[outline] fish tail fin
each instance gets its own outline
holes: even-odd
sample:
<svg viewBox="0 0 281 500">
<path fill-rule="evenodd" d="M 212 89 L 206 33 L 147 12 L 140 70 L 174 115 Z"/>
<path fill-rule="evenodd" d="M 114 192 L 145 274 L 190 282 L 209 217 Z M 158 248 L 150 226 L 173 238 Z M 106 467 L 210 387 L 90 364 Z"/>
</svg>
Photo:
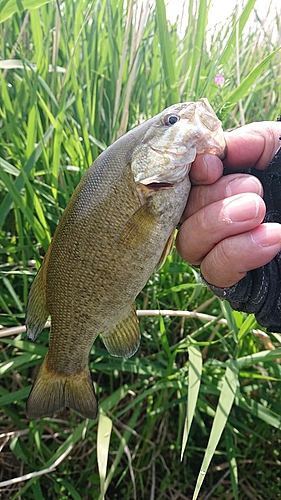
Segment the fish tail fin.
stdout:
<svg viewBox="0 0 281 500">
<path fill-rule="evenodd" d="M 88 367 L 76 375 L 61 375 L 49 370 L 47 366 L 46 357 L 40 368 L 38 375 L 28 398 L 26 408 L 26 414 L 28 419 L 33 419 L 51 416 L 66 407 L 68 407 L 78 412 L 86 418 L 93 419 L 97 418 L 97 402 L 92 381 Z"/>
<path fill-rule="evenodd" d="M 26 328 L 27 336 L 33 341 L 35 341 L 37 337 L 44 327 L 46 321 L 49 315 L 49 314 L 46 302 L 45 289 L 44 278 L 43 263 L 35 278 L 31 287 L 28 299 L 26 317 Z"/>
</svg>

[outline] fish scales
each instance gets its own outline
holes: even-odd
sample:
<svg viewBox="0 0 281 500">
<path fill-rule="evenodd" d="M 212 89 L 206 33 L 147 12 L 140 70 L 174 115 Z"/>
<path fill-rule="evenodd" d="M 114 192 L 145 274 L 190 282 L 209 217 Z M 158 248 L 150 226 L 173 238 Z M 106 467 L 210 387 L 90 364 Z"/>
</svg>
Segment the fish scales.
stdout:
<svg viewBox="0 0 281 500">
<path fill-rule="evenodd" d="M 210 152 L 223 158 L 225 146 L 221 124 L 205 98 L 195 103 L 182 103 L 171 107 L 127 133 L 100 155 L 81 180 L 63 214 L 46 255 L 31 288 L 28 301 L 26 323 L 28 337 L 35 341 L 48 316 L 52 316 L 49 351 L 41 367 L 27 402 L 27 418 L 35 418 L 52 415 L 65 407 L 70 407 L 89 418 L 97 418 L 97 404 L 88 366 L 88 356 L 94 341 L 101 334 L 105 345 L 112 355 L 128 357 L 135 353 L 139 345 L 140 335 L 135 307 L 135 298 L 142 289 L 155 268 L 163 263 L 173 241 L 173 233 L 185 208 L 190 188 L 188 173 L 196 153 Z"/>
</svg>

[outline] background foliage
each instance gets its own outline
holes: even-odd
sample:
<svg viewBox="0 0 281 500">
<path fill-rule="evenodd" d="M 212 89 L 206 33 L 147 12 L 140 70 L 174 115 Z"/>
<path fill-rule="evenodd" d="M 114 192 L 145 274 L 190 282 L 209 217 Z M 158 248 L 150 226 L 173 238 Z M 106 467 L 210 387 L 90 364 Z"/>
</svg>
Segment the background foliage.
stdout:
<svg viewBox="0 0 281 500">
<path fill-rule="evenodd" d="M 130 360 L 111 358 L 98 340 L 91 350 L 90 365 L 100 402 L 99 422 L 83 420 L 79 415 L 67 410 L 52 418 L 28 422 L 24 412 L 26 397 L 47 349 L 48 329 L 32 345 L 21 332 L 28 290 L 64 208 L 84 172 L 100 152 L 128 129 L 175 102 L 208 97 L 227 130 L 252 120 L 276 120 L 281 108 L 280 76 L 280 24 L 278 15 L 267 29 L 255 9 L 255 0 L 248 0 L 239 17 L 236 9 L 222 26 L 207 30 L 208 0 L 186 1 L 188 15 L 184 34 L 179 34 L 180 18 L 173 26 L 167 19 L 164 0 L 138 2 L 119 0 L 72 1 L 0 0 L 0 320 L 2 325 L 0 359 L 0 428 L 1 446 L 0 489 L 3 499 L 151 499 L 271 499 L 280 498 L 280 357 L 280 335 L 269 336 L 259 330 L 254 318 L 231 310 L 212 295 L 201 283 L 199 273 L 182 261 L 175 252 L 168 258 L 163 268 L 150 279 L 137 301 L 139 310 L 156 310 L 156 315 L 141 316 L 142 342 L 139 352 Z M 218 86 L 213 78 L 223 73 L 224 83 Z M 255 16 L 250 30 L 246 22 L 253 11 Z M 158 309 L 169 310 L 170 314 L 158 315 Z"/>
</svg>

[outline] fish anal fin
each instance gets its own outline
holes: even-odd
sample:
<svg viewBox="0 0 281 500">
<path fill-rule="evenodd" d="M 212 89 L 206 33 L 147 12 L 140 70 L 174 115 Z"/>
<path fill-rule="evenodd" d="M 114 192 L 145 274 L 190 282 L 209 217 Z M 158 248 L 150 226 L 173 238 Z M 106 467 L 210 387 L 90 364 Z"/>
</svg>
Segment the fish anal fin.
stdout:
<svg viewBox="0 0 281 500">
<path fill-rule="evenodd" d="M 136 210 L 136 211 L 128 220 L 122 229 L 120 233 L 117 241 L 126 246 L 137 248 L 146 241 L 152 235 L 155 228 L 157 224 L 159 218 L 159 214 L 153 213 L 151 206 L 151 201 L 149 200 Z"/>
<path fill-rule="evenodd" d="M 140 340 L 140 336 L 139 323 L 136 311 L 134 303 L 129 312 L 125 315 L 122 318 L 110 331 L 102 335 L 103 341 L 107 349 L 111 355 L 121 357 L 128 358 L 134 355 L 137 350 L 139 346 Z"/>
<path fill-rule="evenodd" d="M 157 265 L 155 269 L 155 271 L 158 271 L 164 264 L 167 257 L 170 253 L 173 247 L 174 241 L 174 230 L 170 235 L 165 246 L 161 256 Z"/>
<path fill-rule="evenodd" d="M 46 358 L 41 366 L 36 380 L 28 398 L 26 408 L 26 414 L 28 419 L 32 419 L 41 418 L 53 415 L 66 407 L 68 407 L 76 411 L 86 418 L 92 419 L 96 419 L 97 415 L 97 402 L 88 366 L 80 373 L 71 376 L 58 374 L 48 370 Z"/>
<path fill-rule="evenodd" d="M 27 336 L 34 342 L 40 333 L 44 327 L 46 321 L 49 315 L 46 302 L 45 290 L 44 275 L 43 264 L 37 274 L 35 278 L 31 287 L 28 299 L 26 317 L 26 328 Z"/>
</svg>

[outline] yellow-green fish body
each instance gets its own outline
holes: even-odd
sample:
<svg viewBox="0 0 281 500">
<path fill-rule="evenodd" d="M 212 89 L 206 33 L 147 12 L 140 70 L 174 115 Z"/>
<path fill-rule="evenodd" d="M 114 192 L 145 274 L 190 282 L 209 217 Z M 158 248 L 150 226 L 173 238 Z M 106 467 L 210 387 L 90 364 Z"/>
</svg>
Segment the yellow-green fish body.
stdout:
<svg viewBox="0 0 281 500">
<path fill-rule="evenodd" d="M 32 340 L 36 339 L 50 314 L 51 320 L 50 346 L 27 402 L 27 417 L 34 418 L 52 415 L 65 407 L 71 407 L 90 419 L 97 417 L 97 404 L 88 367 L 89 352 L 97 336 L 101 333 L 105 346 L 112 355 L 130 357 L 135 353 L 139 345 L 140 335 L 134 300 L 155 268 L 163 263 L 172 244 L 174 231 L 185 208 L 190 188 L 188 172 L 197 153 L 210 152 L 223 158 L 225 145 L 220 122 L 205 98 L 195 103 L 183 103 L 172 106 L 124 135 L 103 152 L 85 174 L 75 191 L 59 223 L 53 239 L 31 288 L 28 302 L 26 322 L 27 334 Z"/>
</svg>

